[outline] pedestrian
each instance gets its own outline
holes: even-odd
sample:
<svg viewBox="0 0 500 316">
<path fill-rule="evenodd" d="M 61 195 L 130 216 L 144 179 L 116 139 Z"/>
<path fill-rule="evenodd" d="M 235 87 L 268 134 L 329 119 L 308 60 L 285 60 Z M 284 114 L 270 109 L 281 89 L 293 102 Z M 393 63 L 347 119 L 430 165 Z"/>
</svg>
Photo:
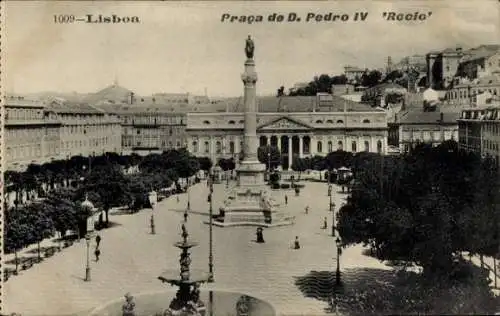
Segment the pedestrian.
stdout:
<svg viewBox="0 0 500 316">
<path fill-rule="evenodd" d="M 300 245 L 299 240 L 297 235 L 295 238 L 294 245 L 294 249 L 300 249 Z"/>
<path fill-rule="evenodd" d="M 95 253 L 94 251 L 95 257 L 95 261 L 97 262 L 99 261 L 99 257 L 101 252 L 100 252 L 99 248 L 96 248 Z"/>
<path fill-rule="evenodd" d="M 96 246 L 98 249 L 101 241 L 101 239 L 100 235 L 97 235 L 95 239 L 96 241 L 96 245 L 98 246 Z"/>
<path fill-rule="evenodd" d="M 324 216 L 323 227 L 321 228 L 326 229 L 327 229 L 327 218 L 325 217 Z"/>
<path fill-rule="evenodd" d="M 305 214 L 308 214 L 309 212 L 309 206 L 306 206 L 305 209 Z"/>
<path fill-rule="evenodd" d="M 180 202 L 179 195 L 176 196 L 177 203 L 179 203 Z"/>
<path fill-rule="evenodd" d="M 285 195 L 285 205 L 287 205 L 288 201 L 288 197 L 289 196 Z"/>
<path fill-rule="evenodd" d="M 263 236 L 263 231 L 262 227 L 258 227 L 256 233 L 257 241 L 256 239 L 257 243 L 263 243 L 265 242 Z"/>
</svg>

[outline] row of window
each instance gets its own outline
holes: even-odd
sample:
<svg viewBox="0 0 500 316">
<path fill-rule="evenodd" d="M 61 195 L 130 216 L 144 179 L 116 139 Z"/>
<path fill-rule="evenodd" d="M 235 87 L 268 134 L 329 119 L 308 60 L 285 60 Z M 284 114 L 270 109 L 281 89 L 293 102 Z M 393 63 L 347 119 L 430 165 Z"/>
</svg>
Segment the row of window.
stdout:
<svg viewBox="0 0 500 316">
<path fill-rule="evenodd" d="M 128 138 L 126 139 L 122 139 L 122 146 L 125 147 L 160 147 L 157 141 L 135 141 L 132 139 Z M 161 148 L 181 148 L 182 146 L 182 142 L 180 141 L 176 141 L 175 143 L 175 147 L 174 147 L 174 143 L 172 141 L 168 141 L 168 142 L 163 140 L 162 142 L 161 140 Z"/>
<path fill-rule="evenodd" d="M 157 125 L 155 124 L 168 125 L 182 125 L 184 122 L 184 118 L 177 116 L 164 116 L 157 114 L 157 115 L 146 116 L 146 117 L 137 115 L 125 116 L 122 117 L 122 121 L 126 124 L 152 124 Z"/>
<path fill-rule="evenodd" d="M 147 128 L 143 129 L 136 129 L 135 134 L 138 135 L 154 135 L 152 136 L 167 135 L 172 136 L 174 132 L 175 131 L 171 128 L 167 130 L 159 129 L 152 129 Z M 130 133 L 134 133 L 132 129 L 124 129 L 124 134 L 126 135 Z"/>
<path fill-rule="evenodd" d="M 216 140 L 215 146 L 215 150 L 216 154 L 221 154 L 223 150 L 222 142 Z M 210 153 L 210 142 L 206 140 L 203 144 L 203 153 Z M 199 151 L 199 145 L 197 141 L 192 141 L 192 149 L 195 154 Z M 235 144 L 232 140 L 229 143 L 229 153 L 234 155 L 235 151 Z M 317 152 L 322 154 L 323 150 L 323 141 L 317 141 Z M 357 142 L 352 140 L 351 145 L 351 152 L 357 152 Z M 377 143 L 377 152 L 381 153 L 383 148 L 382 141 L 378 140 Z M 370 150 L 370 141 L 364 141 L 364 151 L 369 152 Z M 328 152 L 334 151 L 333 145 L 333 141 L 328 141 Z M 343 150 L 343 141 L 338 141 L 337 145 L 337 149 Z M 304 146 L 304 154 L 309 154 L 309 146 Z M 243 148 L 243 142 L 240 142 L 240 148 Z"/>
<path fill-rule="evenodd" d="M 108 137 L 101 137 L 103 138 L 87 139 L 79 140 L 65 141 L 61 143 L 62 147 L 63 150 L 77 148 L 90 146 L 88 147 L 97 147 L 109 145 L 110 141 Z"/>
<path fill-rule="evenodd" d="M 318 124 L 324 124 L 322 123 L 332 124 L 334 123 L 333 120 L 325 120 L 327 121 L 320 120 L 316 120 L 315 123 Z M 233 120 L 231 120 L 227 122 L 229 125 L 233 125 L 237 123 Z M 204 120 L 203 123 L 205 125 L 209 125 L 212 123 L 208 120 Z M 337 124 L 343 124 L 344 122 L 344 121 L 339 119 L 339 120 L 336 121 Z M 370 123 L 370 121 L 369 119 L 365 119 L 361 122 L 364 123 Z M 240 119 L 239 124 L 243 124 L 245 120 L 241 120 Z M 257 124 L 259 121 L 259 119 L 257 119 Z"/>
<path fill-rule="evenodd" d="M 62 130 L 63 134 L 79 134 L 96 133 L 107 132 L 111 132 L 114 126 L 106 125 L 69 125 L 62 127 Z"/>
<path fill-rule="evenodd" d="M 36 144 L 34 145 L 19 146 L 13 147 L 7 147 L 6 150 L 7 158 L 8 156 L 7 161 L 12 160 L 18 160 L 33 159 L 39 157 L 41 157 L 41 146 L 40 144 Z"/>
<path fill-rule="evenodd" d="M 34 109 L 30 108 L 28 109 L 8 108 L 5 115 L 5 119 L 18 120 L 42 120 L 43 118 L 43 110 L 39 109 Z"/>
<path fill-rule="evenodd" d="M 500 94 L 500 88 L 483 88 L 485 89 L 477 88 L 470 89 L 464 88 L 460 88 L 462 89 L 448 91 L 446 96 L 449 100 L 466 98 L 475 97 L 476 95 L 481 94 L 484 92 L 488 92 L 493 95 L 495 96 Z M 470 95 L 469 93 L 470 90 Z"/>
<path fill-rule="evenodd" d="M 216 141 L 215 146 L 215 151 L 217 154 L 221 154 L 223 150 L 222 142 L 218 141 Z M 203 152 L 206 153 L 210 153 L 210 142 L 206 140 L 203 144 Z M 229 145 L 229 152 L 230 154 L 234 154 L 236 153 L 235 148 L 235 142 L 230 140 Z M 192 149 L 194 153 L 200 152 L 199 151 L 199 145 L 197 141 L 193 141 L 192 144 Z M 243 141 L 240 141 L 240 148 L 243 148 Z"/>
</svg>

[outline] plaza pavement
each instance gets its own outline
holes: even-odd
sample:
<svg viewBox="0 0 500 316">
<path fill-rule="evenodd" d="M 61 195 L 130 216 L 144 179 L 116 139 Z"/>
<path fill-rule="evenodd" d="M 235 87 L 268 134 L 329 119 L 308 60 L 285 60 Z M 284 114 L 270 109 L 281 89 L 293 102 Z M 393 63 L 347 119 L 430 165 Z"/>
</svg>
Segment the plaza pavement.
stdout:
<svg viewBox="0 0 500 316">
<path fill-rule="evenodd" d="M 155 209 L 156 236 L 150 234 L 150 220 L 151 210 L 143 210 L 136 214 L 110 215 L 110 220 L 119 225 L 99 232 L 102 238 L 100 262 L 91 261 L 92 282 L 84 282 L 86 251 L 85 241 L 81 241 L 10 279 L 4 286 L 4 312 L 18 312 L 24 315 L 66 315 L 87 311 L 122 297 L 127 292 L 137 295 L 144 293 L 174 289 L 161 283 L 157 278 L 164 269 L 179 269 L 179 250 L 171 245 L 180 239 L 180 226 L 187 200 L 187 194 L 181 194 L 179 203 L 174 196 L 160 202 Z M 282 205 L 287 213 L 296 216 L 296 225 L 264 229 L 265 244 L 255 244 L 255 227 L 213 228 L 214 244 L 214 265 L 215 283 L 202 286 L 202 290 L 208 288 L 245 293 L 269 301 L 280 315 L 323 315 L 326 303 L 305 296 L 295 284 L 295 278 L 305 276 L 311 271 L 334 271 L 336 249 L 331 233 L 332 216 L 328 209 L 327 186 L 323 183 L 308 182 L 299 197 L 295 197 L 292 190 L 272 192 L 276 199 L 284 204 L 284 194 L 288 194 L 288 205 Z M 204 182 L 190 188 L 192 214 L 188 218 L 187 228 L 191 238 L 201 243 L 192 250 L 192 268 L 208 270 L 208 236 L 209 226 L 202 223 L 208 213 L 208 188 Z M 344 249 L 341 259 L 341 268 L 367 267 L 383 269 L 391 269 L 377 260 L 362 254 L 362 248 L 357 246 Z M 218 210 L 224 199 L 226 184 L 216 184 L 214 190 L 214 211 Z M 337 193 L 338 188 L 333 188 L 336 210 L 343 202 L 345 195 Z M 300 236 L 301 250 L 290 249 L 295 236 Z M 326 215 L 328 222 L 328 230 L 319 229 Z M 304 211 L 307 205 L 311 208 L 307 216 Z"/>
</svg>

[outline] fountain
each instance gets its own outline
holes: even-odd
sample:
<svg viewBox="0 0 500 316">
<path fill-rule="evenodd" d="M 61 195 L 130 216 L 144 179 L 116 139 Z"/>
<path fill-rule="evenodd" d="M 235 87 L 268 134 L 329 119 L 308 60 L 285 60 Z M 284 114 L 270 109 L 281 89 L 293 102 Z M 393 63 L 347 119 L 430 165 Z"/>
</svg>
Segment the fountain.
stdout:
<svg viewBox="0 0 500 316">
<path fill-rule="evenodd" d="M 209 273 L 198 271 L 190 271 L 191 260 L 189 250 L 199 244 L 193 241 L 188 241 L 188 233 L 184 222 L 182 225 L 182 241 L 174 243 L 174 246 L 182 250 L 180 257 L 180 274 L 174 271 L 167 271 L 158 277 L 158 279 L 173 286 L 177 286 L 178 290 L 174 298 L 171 302 L 168 309 L 164 311 L 163 316 L 205 316 L 206 305 L 201 301 L 199 288 L 202 283 L 208 282 L 209 278 Z"/>
</svg>

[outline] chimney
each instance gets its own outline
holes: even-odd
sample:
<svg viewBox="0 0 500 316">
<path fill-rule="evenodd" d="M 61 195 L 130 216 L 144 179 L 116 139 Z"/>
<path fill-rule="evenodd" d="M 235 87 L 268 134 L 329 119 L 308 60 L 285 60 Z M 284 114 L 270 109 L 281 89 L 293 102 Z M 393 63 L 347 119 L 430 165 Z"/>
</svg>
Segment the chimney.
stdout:
<svg viewBox="0 0 500 316">
<path fill-rule="evenodd" d="M 129 104 L 133 104 L 134 102 L 134 94 L 132 91 L 129 95 Z"/>
</svg>

